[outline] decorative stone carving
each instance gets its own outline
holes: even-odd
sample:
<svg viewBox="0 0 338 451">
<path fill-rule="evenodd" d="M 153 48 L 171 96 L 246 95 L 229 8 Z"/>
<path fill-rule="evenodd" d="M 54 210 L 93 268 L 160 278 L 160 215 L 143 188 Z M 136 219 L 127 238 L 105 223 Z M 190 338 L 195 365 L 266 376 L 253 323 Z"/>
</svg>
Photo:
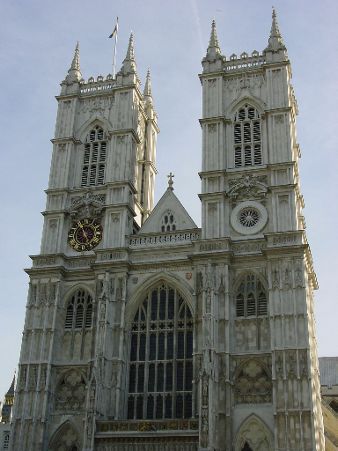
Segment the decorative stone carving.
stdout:
<svg viewBox="0 0 338 451">
<path fill-rule="evenodd" d="M 114 98 L 115 97 L 112 96 L 108 97 L 97 97 L 89 99 L 86 99 L 83 101 L 79 111 L 82 113 L 87 113 L 89 112 L 93 114 L 107 118 L 108 118 L 110 108 L 111 108 L 114 102 Z"/>
<path fill-rule="evenodd" d="M 257 417 L 253 415 L 246 420 L 242 426 L 237 436 L 235 451 L 241 451 L 244 449 L 249 449 L 263 451 L 269 451 L 273 449 L 272 442 L 272 434 L 263 423 Z M 246 447 L 249 446 L 250 448 Z"/>
<path fill-rule="evenodd" d="M 80 446 L 77 432 L 75 430 L 72 425 L 67 421 L 58 431 L 51 441 L 51 443 L 48 448 L 49 450 L 54 451 L 67 451 L 80 450 Z"/>
<path fill-rule="evenodd" d="M 280 277 L 279 270 L 277 267 L 272 270 L 272 278 L 271 280 L 272 284 L 272 288 L 275 289 L 279 289 L 280 285 Z"/>
<path fill-rule="evenodd" d="M 18 388 L 23 390 L 24 389 L 25 389 L 27 374 L 27 367 L 22 365 L 20 369 L 20 374 Z"/>
<path fill-rule="evenodd" d="M 64 143 L 60 143 L 62 144 L 58 144 L 58 149 L 61 153 L 62 152 L 66 150 L 66 144 Z"/>
<path fill-rule="evenodd" d="M 29 381 L 28 385 L 30 390 L 35 390 L 37 386 L 37 382 L 38 368 L 36 365 L 31 365 L 29 369 Z"/>
<path fill-rule="evenodd" d="M 85 218 L 94 217 L 98 217 L 102 216 L 103 211 L 104 207 L 105 197 L 104 195 L 94 195 L 88 190 L 85 195 L 80 197 L 73 198 L 70 207 L 68 211 L 73 220 L 79 220 Z"/>
<path fill-rule="evenodd" d="M 308 365 L 307 356 L 307 352 L 305 349 L 304 351 L 300 351 L 299 368 L 300 376 L 303 377 L 307 377 L 308 375 Z"/>
<path fill-rule="evenodd" d="M 267 181 L 266 176 L 254 176 L 250 174 L 246 174 L 239 178 L 233 179 L 229 181 L 229 189 L 228 193 L 229 197 L 235 200 L 260 199 L 264 198 L 268 192 Z"/>
<path fill-rule="evenodd" d="M 59 411 L 77 411 L 83 409 L 85 405 L 86 390 L 86 386 L 85 381 L 83 375 L 78 370 L 72 369 L 63 375 L 57 387 L 55 398 L 55 409 Z"/>
<path fill-rule="evenodd" d="M 294 272 L 294 276 L 295 286 L 298 287 L 303 287 L 304 285 L 304 280 L 302 268 L 302 263 L 300 262 L 298 262 Z"/>
<path fill-rule="evenodd" d="M 199 295 L 203 289 L 203 283 L 204 283 L 203 279 L 203 275 L 202 271 L 198 271 L 197 273 L 196 280 L 196 291 Z"/>
<path fill-rule="evenodd" d="M 235 401 L 238 403 L 261 403 L 272 402 L 272 386 L 271 377 L 261 363 L 257 360 L 251 359 L 244 364 L 240 369 L 239 373 L 237 374 L 235 388 Z"/>
<path fill-rule="evenodd" d="M 284 115 L 282 114 L 278 114 L 274 116 L 274 120 L 276 124 L 283 124 L 284 122 Z"/>
<path fill-rule="evenodd" d="M 297 375 L 297 362 L 296 358 L 295 351 L 288 351 L 286 355 L 286 360 L 287 372 L 288 378 L 293 379 L 291 378 L 295 378 Z"/>
<path fill-rule="evenodd" d="M 119 144 L 123 144 L 127 137 L 127 135 L 118 135 L 117 138 L 117 143 Z"/>
<path fill-rule="evenodd" d="M 283 282 L 284 288 L 290 288 L 291 284 L 291 277 L 290 270 L 287 266 L 284 271 L 284 272 Z"/>
<path fill-rule="evenodd" d="M 283 357 L 282 353 L 276 353 L 275 364 L 275 366 L 276 376 L 282 378 L 283 376 L 284 371 L 283 370 L 284 365 L 283 362 Z"/>
</svg>

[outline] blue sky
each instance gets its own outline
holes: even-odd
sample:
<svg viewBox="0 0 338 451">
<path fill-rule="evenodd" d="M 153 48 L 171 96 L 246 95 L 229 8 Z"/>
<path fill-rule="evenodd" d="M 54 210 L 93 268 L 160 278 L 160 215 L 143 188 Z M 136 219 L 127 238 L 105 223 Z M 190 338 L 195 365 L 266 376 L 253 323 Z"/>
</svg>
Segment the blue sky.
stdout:
<svg viewBox="0 0 338 451">
<path fill-rule="evenodd" d="M 144 81 L 147 68 L 151 68 L 154 100 L 161 131 L 158 142 L 156 199 L 162 195 L 167 183 L 166 175 L 171 171 L 175 173 L 175 192 L 196 222 L 200 224 L 200 205 L 197 195 L 200 191 L 199 171 L 201 155 L 201 135 L 198 120 L 201 114 L 201 90 L 197 74 L 201 71 L 200 63 L 208 43 L 211 20 L 215 17 L 222 52 L 227 56 L 245 51 L 263 50 L 266 46 L 271 24 L 271 2 L 263 0 L 239 0 L 235 2 L 216 0 L 141 0 L 92 1 L 84 0 L 2 0 L 0 4 L 1 27 L 0 34 L 0 80 L 2 89 L 0 106 L 1 154 L 1 168 L 0 189 L 2 201 L 2 228 L 0 347 L 0 399 L 7 389 L 18 362 L 24 318 L 28 279 L 22 268 L 31 266 L 28 256 L 39 252 L 42 224 L 41 212 L 45 207 L 45 190 L 47 186 L 56 112 L 55 96 L 70 64 L 76 41 L 80 41 L 81 67 L 84 78 L 112 72 L 112 40 L 107 39 L 118 14 L 120 25 L 117 60 L 119 68 L 126 51 L 130 30 L 134 31 L 136 59 L 140 78 Z M 298 138 L 302 152 L 300 167 L 302 190 L 306 203 L 305 214 L 308 238 L 311 246 L 320 289 L 316 294 L 316 310 L 319 356 L 338 355 L 337 300 L 337 233 L 331 230 L 338 221 L 337 194 L 337 147 L 336 130 L 338 126 L 337 89 L 338 49 L 338 4 L 336 0 L 278 0 L 273 2 L 277 10 L 280 28 L 292 63 L 294 86 L 300 113 L 298 117 Z"/>
</svg>

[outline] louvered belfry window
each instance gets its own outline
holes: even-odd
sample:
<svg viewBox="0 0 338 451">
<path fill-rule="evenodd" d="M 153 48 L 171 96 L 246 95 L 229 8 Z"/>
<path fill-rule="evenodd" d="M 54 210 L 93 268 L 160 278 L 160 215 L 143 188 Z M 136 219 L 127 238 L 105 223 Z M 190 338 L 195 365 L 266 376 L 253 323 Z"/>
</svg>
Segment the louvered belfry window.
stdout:
<svg viewBox="0 0 338 451">
<path fill-rule="evenodd" d="M 151 419 L 190 418 L 192 414 L 192 389 L 193 367 L 192 357 L 193 345 L 193 323 L 190 309 L 179 292 L 175 289 L 165 284 L 161 284 L 149 292 L 135 315 L 131 330 L 131 336 L 129 376 L 128 419 Z"/>
<path fill-rule="evenodd" d="M 91 328 L 92 326 L 93 306 L 92 299 L 88 292 L 84 290 L 78 290 L 71 298 L 67 305 L 65 323 L 65 329 L 76 329 Z"/>
<path fill-rule="evenodd" d="M 265 289 L 259 279 L 253 274 L 246 274 L 241 281 L 236 294 L 236 317 L 251 318 L 259 316 L 266 316 L 268 312 L 267 311 L 267 297 Z"/>
<path fill-rule="evenodd" d="M 249 105 L 246 105 L 239 109 L 235 116 L 234 127 L 234 157 L 235 167 L 251 166 L 263 164 L 262 163 L 261 121 L 259 112 L 253 107 Z"/>
<path fill-rule="evenodd" d="M 81 182 L 81 186 L 92 186 L 101 185 L 104 183 L 105 171 L 107 148 L 107 143 L 104 139 L 104 134 L 103 129 L 96 125 L 87 136 L 84 146 L 84 151 Z"/>
</svg>

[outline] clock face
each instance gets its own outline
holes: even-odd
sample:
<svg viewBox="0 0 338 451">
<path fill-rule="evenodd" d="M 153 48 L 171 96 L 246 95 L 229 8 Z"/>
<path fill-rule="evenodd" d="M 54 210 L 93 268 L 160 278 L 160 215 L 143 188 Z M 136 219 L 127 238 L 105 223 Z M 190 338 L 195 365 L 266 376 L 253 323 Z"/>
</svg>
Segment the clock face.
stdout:
<svg viewBox="0 0 338 451">
<path fill-rule="evenodd" d="M 70 246 L 78 252 L 91 250 L 99 244 L 102 238 L 102 234 L 103 230 L 101 224 L 95 219 L 89 218 L 85 218 L 73 223 L 71 228 L 68 234 L 68 242 Z"/>
</svg>

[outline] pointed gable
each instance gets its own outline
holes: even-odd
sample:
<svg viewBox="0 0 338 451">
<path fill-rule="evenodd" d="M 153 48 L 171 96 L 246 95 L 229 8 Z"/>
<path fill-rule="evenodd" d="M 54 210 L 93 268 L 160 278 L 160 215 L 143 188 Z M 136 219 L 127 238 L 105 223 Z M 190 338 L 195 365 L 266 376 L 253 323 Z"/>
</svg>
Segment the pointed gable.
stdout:
<svg viewBox="0 0 338 451">
<path fill-rule="evenodd" d="M 162 197 L 158 202 L 152 212 L 139 231 L 138 234 L 172 232 L 178 230 L 190 230 L 198 227 L 197 226 L 179 200 L 176 196 L 171 188 L 168 188 Z"/>
</svg>

